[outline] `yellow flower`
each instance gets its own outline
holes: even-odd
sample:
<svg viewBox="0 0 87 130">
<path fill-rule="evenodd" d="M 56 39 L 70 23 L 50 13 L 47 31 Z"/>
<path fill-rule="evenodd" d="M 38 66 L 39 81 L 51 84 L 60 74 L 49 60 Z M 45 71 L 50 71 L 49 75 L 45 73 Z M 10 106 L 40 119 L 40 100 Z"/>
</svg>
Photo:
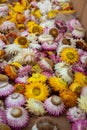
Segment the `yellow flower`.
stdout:
<svg viewBox="0 0 87 130">
<path fill-rule="evenodd" d="M 25 96 L 27 98 L 32 98 L 43 101 L 46 99 L 49 94 L 49 92 L 48 88 L 45 84 L 39 83 L 33 83 L 29 85 L 26 85 Z"/>
<path fill-rule="evenodd" d="M 5 55 L 5 51 L 4 50 L 0 50 L 0 58 L 3 58 Z"/>
<path fill-rule="evenodd" d="M 12 9 L 9 13 L 8 20 L 9 18 L 11 22 L 15 22 L 16 24 L 16 14 Z"/>
<path fill-rule="evenodd" d="M 17 27 L 19 30 L 24 29 L 26 28 L 24 24 L 17 24 Z"/>
<path fill-rule="evenodd" d="M 63 100 L 64 103 L 66 107 L 72 107 L 77 105 L 77 95 L 71 91 L 67 90 L 69 91 L 65 91 L 60 94 L 60 96 Z"/>
<path fill-rule="evenodd" d="M 61 92 L 68 89 L 68 85 L 67 84 L 62 78 L 56 77 L 50 77 L 48 80 L 48 81 L 50 85 L 53 89 L 54 91 L 58 91 Z"/>
<path fill-rule="evenodd" d="M 8 0 L 0 0 L 0 4 L 4 3 Z"/>
<path fill-rule="evenodd" d="M 71 6 L 71 4 L 67 2 L 63 2 L 62 4 L 62 1 L 59 5 L 61 6 L 62 10 L 70 10 Z"/>
<path fill-rule="evenodd" d="M 36 73 L 32 74 L 32 77 L 28 78 L 28 83 L 45 83 L 47 79 L 48 78 L 44 75 L 39 73 Z"/>
<path fill-rule="evenodd" d="M 28 5 L 28 1 L 26 0 L 21 0 L 21 4 L 25 9 Z"/>
<path fill-rule="evenodd" d="M 29 26 L 29 29 L 28 29 L 30 33 L 39 34 L 41 34 L 43 32 L 43 28 L 37 24 L 33 24 L 35 25 Z"/>
<path fill-rule="evenodd" d="M 83 111 L 87 113 L 87 96 L 80 96 L 82 97 L 78 98 L 78 105 Z"/>
<path fill-rule="evenodd" d="M 50 18 L 51 19 L 56 17 L 56 16 L 58 12 L 58 10 L 53 10 L 49 11 L 47 15 L 49 19 Z"/>
<path fill-rule="evenodd" d="M 76 92 L 78 94 L 81 92 L 82 86 L 81 84 L 77 82 L 73 82 L 69 87 L 69 88 L 72 92 Z"/>
<path fill-rule="evenodd" d="M 40 73 L 43 72 L 43 71 L 39 65 L 38 64 L 34 64 L 36 65 L 32 66 L 32 73 L 38 73 L 36 72 Z"/>
<path fill-rule="evenodd" d="M 3 24 L 3 23 L 6 19 L 3 17 L 1 17 L 0 20 L 0 25 Z"/>
<path fill-rule="evenodd" d="M 16 2 L 14 7 L 13 8 L 14 11 L 17 12 L 23 12 L 25 8 L 25 7 L 18 2 Z"/>
<path fill-rule="evenodd" d="M 33 21 L 29 21 L 27 24 L 27 26 L 28 28 L 35 25 L 36 23 Z"/>
<path fill-rule="evenodd" d="M 14 42 L 16 44 L 20 45 L 22 49 L 23 48 L 27 48 L 29 44 L 29 42 L 26 37 L 22 36 L 20 36 L 16 38 Z"/>
<path fill-rule="evenodd" d="M 78 82 L 79 83 L 83 86 L 87 86 L 87 76 L 80 72 L 76 72 L 75 74 L 75 78 L 74 82 Z"/>
<path fill-rule="evenodd" d="M 34 10 L 33 15 L 37 17 L 36 18 L 40 19 L 42 15 L 39 9 L 35 11 Z"/>
<path fill-rule="evenodd" d="M 22 67 L 22 65 L 21 64 L 17 62 L 12 62 L 14 63 L 9 64 L 17 68 L 18 69 Z"/>
<path fill-rule="evenodd" d="M 60 58 L 64 61 L 70 64 L 73 64 L 77 62 L 79 58 L 79 56 L 77 50 L 74 48 L 66 47 L 68 48 L 64 48 L 60 53 Z"/>
</svg>

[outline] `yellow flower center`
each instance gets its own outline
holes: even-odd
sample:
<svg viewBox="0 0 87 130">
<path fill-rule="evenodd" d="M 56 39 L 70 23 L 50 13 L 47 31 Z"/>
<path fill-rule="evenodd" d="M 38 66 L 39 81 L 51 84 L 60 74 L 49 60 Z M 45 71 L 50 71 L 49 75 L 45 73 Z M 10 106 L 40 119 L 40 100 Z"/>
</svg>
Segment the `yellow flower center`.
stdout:
<svg viewBox="0 0 87 130">
<path fill-rule="evenodd" d="M 19 41 L 17 42 L 21 45 L 25 45 L 27 43 L 27 39 L 24 37 L 20 36 L 17 41 Z"/>
<path fill-rule="evenodd" d="M 19 92 L 23 90 L 24 89 L 22 85 L 18 85 L 16 88 L 17 91 Z"/>
<path fill-rule="evenodd" d="M 87 76 L 84 76 L 83 81 L 83 82 L 87 84 Z"/>
<path fill-rule="evenodd" d="M 66 55 L 68 59 L 72 60 L 72 58 L 73 60 L 75 56 L 74 55 L 72 52 L 68 52 Z"/>
<path fill-rule="evenodd" d="M 38 26 L 34 26 L 32 30 L 33 34 L 34 33 L 40 32 L 40 30 Z"/>
<path fill-rule="evenodd" d="M 40 88 L 36 87 L 34 88 L 33 89 L 33 94 L 36 96 L 40 95 L 41 91 Z"/>
<path fill-rule="evenodd" d="M 77 86 L 79 87 L 76 87 L 75 91 L 78 93 L 80 93 L 82 87 L 81 86 Z"/>
</svg>

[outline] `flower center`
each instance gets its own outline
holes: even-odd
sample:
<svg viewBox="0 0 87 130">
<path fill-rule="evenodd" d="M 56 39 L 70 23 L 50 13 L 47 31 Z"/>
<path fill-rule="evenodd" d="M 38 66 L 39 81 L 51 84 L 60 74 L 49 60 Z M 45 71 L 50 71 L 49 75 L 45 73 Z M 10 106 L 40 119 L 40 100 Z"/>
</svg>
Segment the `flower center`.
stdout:
<svg viewBox="0 0 87 130">
<path fill-rule="evenodd" d="M 24 90 L 24 87 L 21 85 L 17 85 L 16 88 L 17 91 L 20 92 Z"/>
<path fill-rule="evenodd" d="M 75 90 L 78 94 L 79 93 L 81 92 L 81 88 L 83 87 L 79 86 L 78 87 L 77 86 Z"/>
<path fill-rule="evenodd" d="M 56 105 L 57 106 L 61 104 L 62 103 L 62 99 L 59 97 L 55 95 L 53 96 L 52 96 L 51 100 L 52 104 Z"/>
<path fill-rule="evenodd" d="M 68 52 L 66 55 L 68 59 L 72 60 L 72 58 L 73 60 L 75 56 L 74 55 L 72 52 Z"/>
<path fill-rule="evenodd" d="M 58 35 L 58 30 L 55 28 L 50 29 L 50 32 L 49 32 L 53 37 L 57 37 Z"/>
<path fill-rule="evenodd" d="M 12 99 L 17 99 L 19 97 L 19 93 L 13 93 L 11 96 Z"/>
<path fill-rule="evenodd" d="M 33 94 L 36 96 L 40 95 L 41 91 L 40 88 L 36 87 L 34 88 L 33 89 Z"/>
<path fill-rule="evenodd" d="M 8 83 L 2 83 L 1 85 L 0 83 L 0 88 L 2 88 L 7 87 Z"/>
<path fill-rule="evenodd" d="M 11 113 L 11 114 L 14 118 L 18 118 L 18 117 L 22 116 L 22 110 L 20 108 L 16 107 L 12 108 L 12 109 L 10 113 Z"/>
<path fill-rule="evenodd" d="M 87 76 L 84 76 L 83 81 L 83 82 L 87 84 Z"/>
<path fill-rule="evenodd" d="M 0 124 L 0 130 L 11 130 L 9 126 L 8 128 L 8 125 L 1 123 Z"/>
<path fill-rule="evenodd" d="M 70 39 L 68 39 L 64 38 L 62 41 L 63 44 L 67 45 L 71 45 Z"/>
<path fill-rule="evenodd" d="M 19 40 L 17 40 L 20 45 L 25 45 L 27 43 L 27 39 L 24 37 L 22 36 L 17 39 Z"/>
<path fill-rule="evenodd" d="M 33 33 L 36 33 L 40 31 L 38 26 L 34 26 L 32 30 Z"/>
<path fill-rule="evenodd" d="M 6 81 L 8 81 L 8 77 L 6 75 L 0 74 L 0 80 L 1 82 Z"/>
</svg>

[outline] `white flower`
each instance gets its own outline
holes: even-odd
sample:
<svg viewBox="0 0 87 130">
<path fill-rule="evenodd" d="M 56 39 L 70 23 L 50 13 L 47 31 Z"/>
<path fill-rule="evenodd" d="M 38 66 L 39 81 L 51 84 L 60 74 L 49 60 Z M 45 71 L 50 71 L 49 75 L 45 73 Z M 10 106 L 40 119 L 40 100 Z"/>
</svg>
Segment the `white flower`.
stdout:
<svg viewBox="0 0 87 130">
<path fill-rule="evenodd" d="M 23 65 L 23 64 L 30 63 L 34 62 L 36 55 L 36 51 L 33 50 L 29 48 L 25 48 L 27 49 L 21 49 L 23 50 L 19 52 L 17 56 L 14 57 L 13 61 L 15 62 L 16 61 Z"/>
<path fill-rule="evenodd" d="M 83 120 L 86 119 L 86 116 L 84 112 L 82 111 L 84 110 L 80 110 L 82 109 L 75 107 L 73 107 L 69 109 L 67 113 L 67 116 L 70 121 L 74 122 L 79 120 Z"/>
<path fill-rule="evenodd" d="M 0 50 L 2 50 L 5 45 L 5 44 L 0 38 Z"/>
<path fill-rule="evenodd" d="M 53 69 L 55 69 L 55 73 L 62 77 L 62 79 L 64 79 L 69 85 L 73 80 L 73 74 L 70 66 L 64 62 L 59 63 L 55 64 L 55 68 Z"/>
<path fill-rule="evenodd" d="M 28 111 L 35 115 L 42 115 L 46 113 L 46 111 L 45 111 L 43 103 L 41 101 L 31 98 L 27 100 L 26 109 L 28 109 Z"/>
<path fill-rule="evenodd" d="M 80 61 L 84 64 L 86 64 L 87 62 L 87 55 L 83 55 L 80 57 Z"/>
<path fill-rule="evenodd" d="M 0 4 L 0 18 L 7 15 L 9 10 L 8 6 L 5 4 Z"/>
<path fill-rule="evenodd" d="M 27 38 L 30 42 L 35 41 L 37 40 L 37 36 L 34 34 L 29 34 L 27 37 Z"/>
<path fill-rule="evenodd" d="M 19 53 L 17 52 L 20 52 L 22 50 L 19 45 L 15 44 L 8 44 L 10 45 L 6 45 L 5 50 L 6 54 L 9 55 L 15 55 Z"/>
<path fill-rule="evenodd" d="M 70 47 L 71 48 L 73 46 L 69 45 L 59 45 L 57 49 L 57 55 L 59 55 L 64 48 L 66 48 Z"/>
<path fill-rule="evenodd" d="M 44 28 L 48 27 L 49 29 L 55 26 L 54 24 L 54 20 L 47 20 L 43 22 L 41 22 L 40 26 L 42 26 Z"/>
<path fill-rule="evenodd" d="M 28 9 L 24 11 L 24 15 L 26 19 L 29 19 L 30 15 L 30 10 Z"/>
<path fill-rule="evenodd" d="M 78 105 L 83 111 L 87 113 L 87 96 L 80 96 L 82 97 L 78 98 Z"/>
<path fill-rule="evenodd" d="M 52 43 L 53 41 L 53 37 L 51 35 L 47 34 L 43 34 L 38 37 L 39 42 L 43 43 L 44 42 Z"/>
<path fill-rule="evenodd" d="M 40 62 L 39 60 L 40 65 L 43 69 L 52 71 L 52 67 L 48 61 L 44 58 L 41 58 Z"/>
<path fill-rule="evenodd" d="M 41 49 L 41 45 L 37 43 L 33 42 L 35 43 L 30 43 L 29 46 L 30 48 L 35 49 L 39 49 L 40 50 Z"/>
<path fill-rule="evenodd" d="M 51 4 L 50 0 L 45 0 L 41 2 L 39 2 L 38 1 L 37 6 L 40 10 L 42 14 L 45 14 L 50 11 L 52 7 L 52 2 Z"/>
<path fill-rule="evenodd" d="M 5 31 L 12 29 L 15 29 L 16 28 L 15 23 L 14 23 L 10 21 L 5 21 L 1 24 L 0 28 L 2 32 Z"/>
</svg>

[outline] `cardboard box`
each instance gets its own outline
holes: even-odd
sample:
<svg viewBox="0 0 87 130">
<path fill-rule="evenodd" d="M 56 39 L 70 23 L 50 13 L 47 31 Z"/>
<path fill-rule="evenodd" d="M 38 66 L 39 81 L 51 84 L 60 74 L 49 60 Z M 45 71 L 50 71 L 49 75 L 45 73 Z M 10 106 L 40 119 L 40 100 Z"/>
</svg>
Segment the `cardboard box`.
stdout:
<svg viewBox="0 0 87 130">
<path fill-rule="evenodd" d="M 79 19 L 86 31 L 86 42 L 87 40 L 87 0 L 71 0 L 71 4 L 72 3 L 74 9 L 76 10 L 77 14 L 77 15 Z"/>
</svg>

